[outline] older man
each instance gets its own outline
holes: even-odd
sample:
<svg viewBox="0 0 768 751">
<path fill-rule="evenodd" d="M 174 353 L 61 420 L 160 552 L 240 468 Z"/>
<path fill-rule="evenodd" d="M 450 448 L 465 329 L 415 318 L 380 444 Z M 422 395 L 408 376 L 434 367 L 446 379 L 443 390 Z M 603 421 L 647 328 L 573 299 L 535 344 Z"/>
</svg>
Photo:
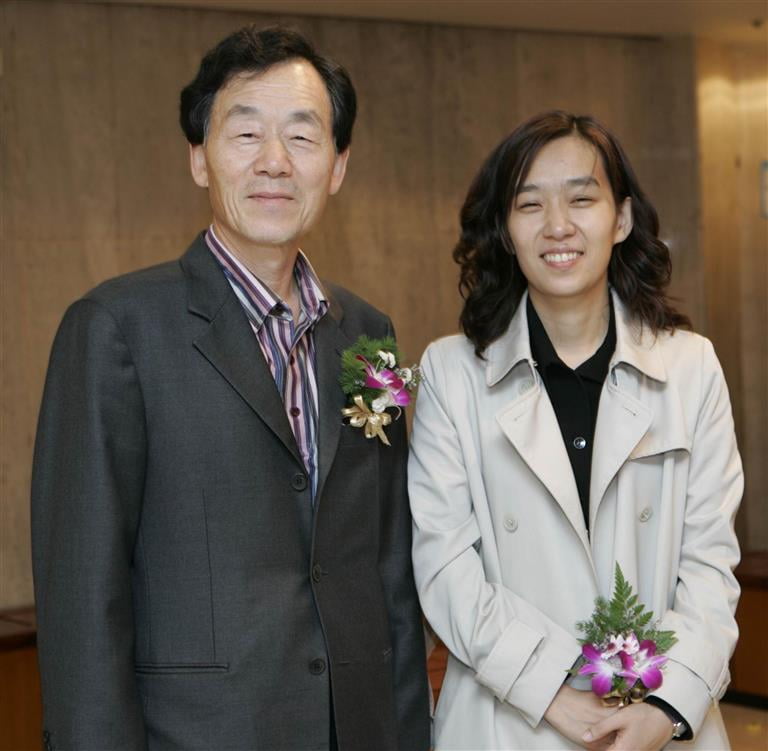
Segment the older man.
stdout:
<svg viewBox="0 0 768 751">
<path fill-rule="evenodd" d="M 341 352 L 362 334 L 377 338 L 393 333 L 388 318 L 343 288 L 320 282 L 298 245 L 343 182 L 355 112 L 355 93 L 346 71 L 320 55 L 295 31 L 248 28 L 230 35 L 204 57 L 195 80 L 181 92 L 181 124 L 189 142 L 192 177 L 209 194 L 213 221 L 179 260 L 108 281 L 71 305 L 54 342 L 38 430 L 33 481 L 33 548 L 47 749 L 192 749 L 389 751 L 428 748 L 428 706 L 423 637 L 410 562 L 410 521 L 405 486 L 406 435 L 403 419 L 387 428 L 390 447 L 341 422 L 345 400 L 338 383 Z"/>
</svg>

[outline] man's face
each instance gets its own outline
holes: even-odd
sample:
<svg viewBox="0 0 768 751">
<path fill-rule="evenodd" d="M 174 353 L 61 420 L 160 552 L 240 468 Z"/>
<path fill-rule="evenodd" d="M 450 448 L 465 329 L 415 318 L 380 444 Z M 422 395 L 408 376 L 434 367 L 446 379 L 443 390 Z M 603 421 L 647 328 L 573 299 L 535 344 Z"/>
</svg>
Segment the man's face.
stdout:
<svg viewBox="0 0 768 751">
<path fill-rule="evenodd" d="M 301 239 L 318 220 L 328 197 L 339 190 L 345 173 L 348 151 L 337 155 L 333 139 L 331 103 L 325 84 L 313 66 L 304 59 L 295 59 L 276 65 L 261 73 L 234 76 L 215 96 L 205 144 L 190 147 L 191 171 L 196 184 L 208 188 L 215 228 L 232 250 L 245 255 L 277 250 L 295 251 Z"/>
</svg>

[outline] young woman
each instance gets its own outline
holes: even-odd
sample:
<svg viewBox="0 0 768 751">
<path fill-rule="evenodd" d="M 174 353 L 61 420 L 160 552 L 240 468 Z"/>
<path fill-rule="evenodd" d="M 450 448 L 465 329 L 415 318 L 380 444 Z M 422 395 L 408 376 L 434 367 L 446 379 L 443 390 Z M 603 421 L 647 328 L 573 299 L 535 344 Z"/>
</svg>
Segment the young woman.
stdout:
<svg viewBox="0 0 768 751">
<path fill-rule="evenodd" d="M 593 119 L 555 111 L 538 116 L 520 126 L 491 153 L 471 186 L 461 213 L 462 234 L 453 256 L 461 267 L 463 334 L 431 343 L 422 360 L 424 378 L 416 410 L 409 470 L 414 529 L 414 566 L 423 611 L 451 654 L 435 718 L 435 749 L 569 749 L 582 747 L 658 751 L 674 738 L 691 739 L 686 748 L 728 749 L 728 742 L 716 703 L 729 681 L 728 664 L 738 634 L 733 615 L 739 591 L 732 570 L 740 557 L 732 525 L 744 486 L 725 381 L 709 340 L 679 328 L 689 324 L 664 295 L 670 276 L 669 249 L 658 239 L 658 219 L 616 138 Z M 616 562 L 645 605 L 679 639 L 669 652 L 662 686 L 644 701 L 621 709 L 607 708 L 586 686 L 566 677 L 581 652 L 576 623 L 591 616 L 596 595 L 611 596 Z"/>
</svg>

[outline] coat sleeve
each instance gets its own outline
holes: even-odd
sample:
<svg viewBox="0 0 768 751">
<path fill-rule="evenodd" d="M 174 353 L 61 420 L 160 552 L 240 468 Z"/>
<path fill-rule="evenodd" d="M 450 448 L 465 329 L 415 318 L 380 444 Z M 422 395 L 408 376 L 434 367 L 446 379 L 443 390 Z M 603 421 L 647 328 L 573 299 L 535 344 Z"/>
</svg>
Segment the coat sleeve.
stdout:
<svg viewBox="0 0 768 751">
<path fill-rule="evenodd" d="M 677 584 L 672 608 L 663 616 L 659 628 L 674 630 L 679 641 L 669 650 L 663 685 L 654 693 L 675 708 L 684 718 L 694 734 L 698 731 L 713 700 L 718 700 L 724 693 L 730 680 L 729 661 L 737 641 L 738 631 L 734 616 L 740 589 L 732 571 L 739 561 L 739 549 L 733 522 L 743 493 L 742 467 L 737 448 L 729 396 L 722 370 L 710 342 L 702 338 L 703 352 L 699 377 L 701 395 L 691 449 L 684 521 Z"/>
<path fill-rule="evenodd" d="M 398 748 L 402 751 L 425 751 L 430 747 L 429 708 L 429 691 L 426 679 L 426 651 L 421 614 L 414 582 L 411 555 L 411 520 L 407 489 L 407 457 L 408 447 L 405 417 L 401 416 L 386 430 L 392 446 L 380 446 L 379 481 L 381 504 L 379 570 L 388 609 L 393 656 L 393 678 L 398 727 Z M 385 336 L 395 336 L 390 323 Z"/>
<path fill-rule="evenodd" d="M 480 470 L 466 464 L 474 460 L 463 452 L 462 440 L 451 417 L 447 380 L 453 364 L 443 359 L 439 343 L 429 346 L 422 361 L 423 377 L 416 410 L 409 464 L 409 489 L 414 525 L 413 554 L 417 586 L 425 616 L 453 655 L 474 671 L 476 680 L 501 700 L 516 706 L 531 726 L 537 725 L 566 677 L 566 673 L 581 653 L 578 641 L 546 615 L 499 582 L 489 582 L 475 544 L 482 539 L 474 504 L 482 491 L 476 493 L 470 478 Z M 467 399 L 472 396 L 455 394 L 455 398 Z"/>
<path fill-rule="evenodd" d="M 140 514 L 146 450 L 144 411 L 141 392 L 131 355 L 113 316 L 102 305 L 87 299 L 75 303 L 66 314 L 53 344 L 38 426 L 32 477 L 32 533 L 33 567 L 38 623 L 38 646 L 46 737 L 53 748 L 141 751 L 146 748 L 145 728 L 134 676 L 134 632 L 131 596 L 131 561 Z"/>
</svg>

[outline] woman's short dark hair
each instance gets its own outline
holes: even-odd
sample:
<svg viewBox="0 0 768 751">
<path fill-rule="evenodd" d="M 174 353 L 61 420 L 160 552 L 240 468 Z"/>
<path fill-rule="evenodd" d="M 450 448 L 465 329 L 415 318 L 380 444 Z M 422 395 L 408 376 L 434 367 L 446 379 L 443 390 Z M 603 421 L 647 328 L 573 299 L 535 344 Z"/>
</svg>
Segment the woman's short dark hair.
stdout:
<svg viewBox="0 0 768 751">
<path fill-rule="evenodd" d="M 631 200 L 633 226 L 628 238 L 614 246 L 608 270 L 609 282 L 634 317 L 655 332 L 691 325 L 689 319 L 675 310 L 666 294 L 671 274 L 669 249 L 658 237 L 659 222 L 656 211 L 641 189 L 628 159 L 617 139 L 594 118 L 556 110 L 543 113 L 520 125 L 493 150 L 472 182 L 460 214 L 461 237 L 453 252 L 454 259 L 461 267 L 459 288 L 465 302 L 459 321 L 465 334 L 473 342 L 477 356 L 481 358 L 486 347 L 505 332 L 527 286 L 527 281 L 517 261 L 507 224 L 512 203 L 536 156 L 547 143 L 569 135 L 577 135 L 593 146 L 601 156 L 617 208 L 628 196 Z"/>
<path fill-rule="evenodd" d="M 261 29 L 251 24 L 231 34 L 220 42 L 203 57 L 196 78 L 182 90 L 180 102 L 180 124 L 190 144 L 199 145 L 205 141 L 215 94 L 238 74 L 263 72 L 272 66 L 293 59 L 306 59 L 317 71 L 325 83 L 331 101 L 333 136 L 337 152 L 341 153 L 349 146 L 356 113 L 356 94 L 348 73 L 342 66 L 318 54 L 310 43 L 298 31 L 278 26 Z"/>
</svg>

